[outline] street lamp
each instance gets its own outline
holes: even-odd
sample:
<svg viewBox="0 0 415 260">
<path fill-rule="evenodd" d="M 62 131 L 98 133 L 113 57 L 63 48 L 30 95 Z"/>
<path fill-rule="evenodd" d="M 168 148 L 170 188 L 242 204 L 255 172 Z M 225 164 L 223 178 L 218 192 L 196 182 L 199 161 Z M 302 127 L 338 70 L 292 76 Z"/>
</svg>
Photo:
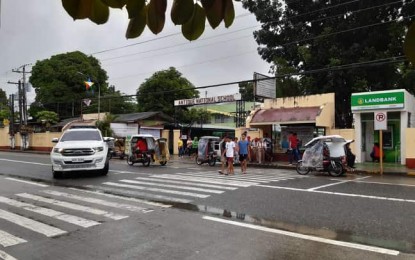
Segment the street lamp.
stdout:
<svg viewBox="0 0 415 260">
<path fill-rule="evenodd" d="M 100 121 L 100 86 L 98 82 L 96 82 L 96 84 L 98 87 L 99 92 L 98 95 L 98 121 Z M 88 76 L 81 72 L 77 71 L 77 73 L 82 75 L 90 79 L 92 78 Z"/>
</svg>

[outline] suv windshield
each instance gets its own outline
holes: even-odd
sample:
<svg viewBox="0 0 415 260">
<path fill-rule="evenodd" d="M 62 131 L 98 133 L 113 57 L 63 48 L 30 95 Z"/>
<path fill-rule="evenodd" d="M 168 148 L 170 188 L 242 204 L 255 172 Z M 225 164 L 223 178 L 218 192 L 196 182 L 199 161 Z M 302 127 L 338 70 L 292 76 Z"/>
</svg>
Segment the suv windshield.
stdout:
<svg viewBox="0 0 415 260">
<path fill-rule="evenodd" d="M 87 141 L 85 140 L 94 141 L 100 141 L 102 140 L 100 135 L 98 131 L 74 131 L 72 132 L 66 132 L 62 137 L 60 141 L 62 142 L 67 141 Z"/>
</svg>

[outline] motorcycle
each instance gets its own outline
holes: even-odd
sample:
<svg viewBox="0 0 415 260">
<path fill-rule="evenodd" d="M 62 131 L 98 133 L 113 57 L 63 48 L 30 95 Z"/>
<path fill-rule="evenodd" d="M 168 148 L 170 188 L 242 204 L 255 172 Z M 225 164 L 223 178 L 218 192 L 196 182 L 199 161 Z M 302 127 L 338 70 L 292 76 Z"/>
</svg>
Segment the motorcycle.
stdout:
<svg viewBox="0 0 415 260">
<path fill-rule="evenodd" d="M 298 161 L 296 168 L 297 173 L 301 175 L 305 175 L 312 171 L 317 171 L 328 172 L 331 176 L 336 177 L 346 173 L 347 165 L 346 155 L 345 150 L 345 145 L 352 141 L 346 141 L 343 137 L 336 135 L 332 135 L 330 136 L 323 136 L 317 137 L 313 139 L 305 145 L 306 149 L 303 156 L 302 160 Z"/>
<path fill-rule="evenodd" d="M 200 138 L 198 146 L 198 150 L 197 155 L 195 160 L 198 165 L 202 165 L 204 163 L 208 163 L 209 166 L 214 166 L 219 157 L 218 158 L 219 151 L 218 153 L 220 139 L 219 137 L 211 136 L 204 136 Z"/>
</svg>

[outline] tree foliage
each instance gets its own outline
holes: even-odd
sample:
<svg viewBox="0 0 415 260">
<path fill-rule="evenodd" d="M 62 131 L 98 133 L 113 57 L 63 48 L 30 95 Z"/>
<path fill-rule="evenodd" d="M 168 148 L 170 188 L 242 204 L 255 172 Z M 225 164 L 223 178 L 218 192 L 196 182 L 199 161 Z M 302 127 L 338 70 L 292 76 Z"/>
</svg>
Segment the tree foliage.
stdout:
<svg viewBox="0 0 415 260">
<path fill-rule="evenodd" d="M 109 137 L 113 136 L 113 132 L 110 126 L 111 122 L 113 122 L 116 118 L 116 116 L 111 114 L 107 114 L 104 119 L 104 120 L 97 121 L 96 124 L 97 127 L 101 132 L 103 136 Z"/>
<path fill-rule="evenodd" d="M 196 123 L 202 124 L 208 122 L 211 116 L 211 113 L 205 109 L 201 108 L 189 108 L 191 109 L 181 111 L 178 119 L 180 124 L 192 126 Z"/>
<path fill-rule="evenodd" d="M 126 34 L 126 38 L 135 38 L 141 35 L 146 26 L 155 34 L 160 33 L 163 29 L 166 20 L 167 0 L 152 0 L 148 1 L 142 0 L 62 0 L 63 7 L 72 18 L 77 19 L 83 19 L 88 18 L 96 24 L 102 24 L 108 21 L 110 8 L 121 8 L 126 7 L 128 14 L 129 22 Z M 203 33 L 205 26 L 206 18 L 213 29 L 215 28 L 223 21 L 227 29 L 232 24 L 235 16 L 234 8 L 232 0 L 203 0 L 199 1 L 189 0 L 173 0 L 170 16 L 174 24 L 182 26 L 182 33 L 185 38 L 189 40 L 194 40 L 200 37 Z"/>
<path fill-rule="evenodd" d="M 106 82 L 107 78 L 107 73 L 101 67 L 98 60 L 92 56 L 88 56 L 78 51 L 68 53 L 55 55 L 48 59 L 36 62 L 32 69 L 32 73 L 30 81 L 34 88 L 36 93 L 35 105 L 38 108 L 31 111 L 47 110 L 57 112 L 61 118 L 69 117 L 80 114 L 80 103 L 82 99 L 97 97 L 100 88 L 101 95 L 108 93 L 108 88 Z M 95 84 L 86 92 L 85 82 L 89 77 Z"/>
<path fill-rule="evenodd" d="M 174 100 L 194 98 L 199 97 L 199 93 L 191 82 L 182 76 L 182 74 L 173 67 L 168 68 L 170 69 L 160 71 L 155 73 L 143 83 L 140 86 L 137 91 L 138 110 L 142 112 L 151 111 L 160 111 L 172 116 L 175 114 Z M 180 111 L 180 108 L 176 109 Z"/>
<path fill-rule="evenodd" d="M 113 114 L 117 114 L 132 113 L 137 111 L 137 106 L 132 97 L 126 96 L 118 90 L 115 90 L 115 86 L 109 86 L 107 94 L 101 95 L 100 102 L 100 111 L 107 112 Z M 84 113 L 97 113 L 98 109 L 98 99 L 96 96 L 93 100 L 92 98 L 90 106 L 84 108 Z"/>
<path fill-rule="evenodd" d="M 41 111 L 36 114 L 37 122 L 41 122 L 47 124 L 56 124 L 59 120 L 58 114 L 52 111 Z"/>
<path fill-rule="evenodd" d="M 254 32 L 254 37 L 259 45 L 258 51 L 263 59 L 274 64 L 271 68 L 277 75 L 277 93 L 283 96 L 313 94 L 333 92 L 336 94 L 336 127 L 352 127 L 352 115 L 350 111 L 350 97 L 352 92 L 356 92 L 400 88 L 398 84 L 402 71 L 397 68 L 403 64 L 380 61 L 403 55 L 403 44 L 405 32 L 405 24 L 395 20 L 402 17 L 402 4 L 392 4 L 387 0 L 369 0 L 352 2 L 345 4 L 338 0 L 302 1 L 286 1 L 244 0 L 243 4 L 245 8 L 254 13 L 262 25 L 260 30 Z M 370 66 L 355 65 L 366 62 L 371 62 Z M 339 69 L 348 64 L 356 64 L 346 69 Z M 374 26 L 369 26 L 380 22 L 384 23 Z"/>
<path fill-rule="evenodd" d="M 239 83 L 239 93 L 241 94 L 242 100 L 247 101 L 254 101 L 254 84 L 251 82 L 241 82 L 243 83 Z"/>
</svg>

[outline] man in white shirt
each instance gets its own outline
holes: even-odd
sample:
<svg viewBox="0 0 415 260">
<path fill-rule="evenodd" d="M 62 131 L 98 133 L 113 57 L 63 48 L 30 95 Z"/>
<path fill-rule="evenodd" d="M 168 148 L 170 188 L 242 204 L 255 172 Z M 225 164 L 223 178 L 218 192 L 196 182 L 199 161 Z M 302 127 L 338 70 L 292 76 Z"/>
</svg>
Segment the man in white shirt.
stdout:
<svg viewBox="0 0 415 260">
<path fill-rule="evenodd" d="M 230 174 L 233 175 L 234 173 L 233 161 L 235 152 L 235 144 L 232 139 L 231 140 L 228 136 L 226 143 L 226 156 L 228 164 L 228 167 L 226 175 Z"/>
</svg>

